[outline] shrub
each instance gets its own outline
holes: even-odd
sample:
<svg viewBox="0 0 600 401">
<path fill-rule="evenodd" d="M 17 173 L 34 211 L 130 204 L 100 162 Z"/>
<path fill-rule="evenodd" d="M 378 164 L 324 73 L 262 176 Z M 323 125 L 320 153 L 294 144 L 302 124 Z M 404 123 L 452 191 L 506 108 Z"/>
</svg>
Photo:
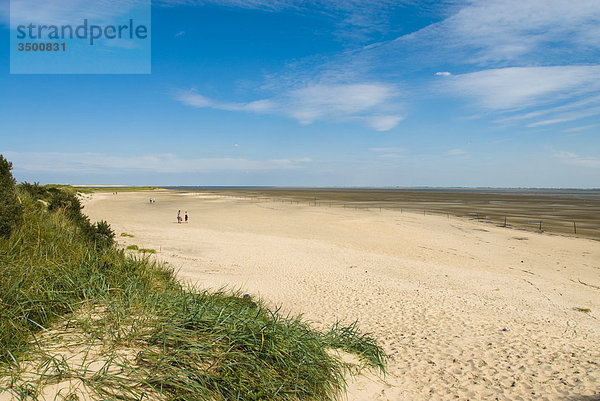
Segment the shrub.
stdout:
<svg viewBox="0 0 600 401">
<path fill-rule="evenodd" d="M 94 241 L 100 249 L 106 248 L 112 245 L 114 241 L 115 234 L 108 223 L 108 222 L 102 220 L 92 225 L 94 232 Z"/>
<path fill-rule="evenodd" d="M 55 213 L 61 211 L 81 230 L 82 236 L 99 249 L 104 249 L 110 246 L 114 243 L 115 234 L 107 222 L 103 221 L 95 223 L 91 223 L 88 218 L 82 212 L 83 207 L 75 191 L 63 188 L 47 187 L 41 186 L 37 183 L 34 184 L 24 183 L 19 187 L 36 200 L 41 200 L 48 203 L 48 211 Z"/>
<path fill-rule="evenodd" d="M 12 163 L 9 162 L 0 154 L 0 236 L 8 237 L 15 227 L 17 227 L 22 220 L 23 213 L 21 204 L 15 190 L 16 182 L 11 173 Z"/>
<path fill-rule="evenodd" d="M 47 188 L 43 186 L 40 186 L 38 182 L 36 182 L 33 184 L 26 182 L 22 182 L 19 186 L 23 191 L 30 195 L 32 199 L 45 200 L 46 202 L 49 198 L 49 192 Z"/>
</svg>

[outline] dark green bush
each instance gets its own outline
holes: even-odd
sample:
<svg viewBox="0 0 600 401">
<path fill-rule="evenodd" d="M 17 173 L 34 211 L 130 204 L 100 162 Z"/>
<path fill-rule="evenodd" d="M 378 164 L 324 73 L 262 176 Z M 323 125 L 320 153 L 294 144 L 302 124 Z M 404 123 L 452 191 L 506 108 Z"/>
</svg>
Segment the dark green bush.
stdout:
<svg viewBox="0 0 600 401">
<path fill-rule="evenodd" d="M 38 182 L 33 184 L 26 182 L 22 182 L 19 186 L 23 191 L 30 195 L 32 199 L 37 199 L 41 200 L 48 201 L 50 197 L 48 189 L 44 186 L 40 186 Z"/>
<path fill-rule="evenodd" d="M 15 227 L 17 227 L 22 220 L 23 213 L 21 204 L 15 189 L 16 183 L 11 173 L 12 167 L 12 163 L 9 162 L 0 154 L 0 236 L 8 237 Z"/>
<path fill-rule="evenodd" d="M 32 199 L 46 202 L 48 206 L 48 211 L 55 212 L 62 211 L 81 231 L 83 237 L 93 244 L 99 249 L 103 249 L 111 246 L 114 242 L 115 234 L 106 221 L 101 221 L 97 223 L 91 223 L 88 218 L 82 212 L 83 207 L 75 192 L 65 188 L 60 188 L 41 186 L 37 183 L 33 184 L 27 183 L 23 183 L 19 186 L 22 191 L 27 193 Z"/>
<path fill-rule="evenodd" d="M 104 219 L 94 224 L 90 225 L 92 233 L 92 239 L 99 249 L 106 248 L 112 245 L 114 241 L 115 234 L 108 223 Z"/>
</svg>

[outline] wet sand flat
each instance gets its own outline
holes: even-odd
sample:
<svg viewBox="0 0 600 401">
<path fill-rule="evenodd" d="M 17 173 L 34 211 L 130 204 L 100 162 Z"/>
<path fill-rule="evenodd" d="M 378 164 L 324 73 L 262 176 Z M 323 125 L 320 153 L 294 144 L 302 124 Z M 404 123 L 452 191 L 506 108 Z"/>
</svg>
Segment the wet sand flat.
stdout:
<svg viewBox="0 0 600 401">
<path fill-rule="evenodd" d="M 317 207 L 335 207 L 366 208 L 417 211 L 421 213 L 458 216 L 529 231 L 543 231 L 549 233 L 564 234 L 600 239 L 600 190 L 504 189 L 322 189 L 259 188 L 261 189 L 229 189 L 225 191 L 214 191 L 208 188 L 202 192 L 221 194 L 227 194 L 257 201 L 274 200 L 304 203 Z"/>
<path fill-rule="evenodd" d="M 94 220 L 106 219 L 119 235 L 122 231 L 135 237 L 118 237 L 122 246 L 133 244 L 158 250 L 155 256 L 177 269 L 179 278 L 204 288 L 232 288 L 256 295 L 292 314 L 302 313 L 318 327 L 327 327 L 338 320 L 348 323 L 358 319 L 361 329 L 371 332 L 391 356 L 388 375 L 382 379 L 371 373 L 350 377 L 348 400 L 566 400 L 591 401 L 600 397 L 600 246 L 596 240 L 511 229 L 453 216 L 392 208 L 349 206 L 322 193 L 315 195 L 282 194 L 172 191 L 164 191 L 92 195 L 83 210 Z M 177 209 L 190 214 L 189 224 L 176 222 Z M 148 197 L 156 197 L 157 203 L 149 204 Z"/>
</svg>

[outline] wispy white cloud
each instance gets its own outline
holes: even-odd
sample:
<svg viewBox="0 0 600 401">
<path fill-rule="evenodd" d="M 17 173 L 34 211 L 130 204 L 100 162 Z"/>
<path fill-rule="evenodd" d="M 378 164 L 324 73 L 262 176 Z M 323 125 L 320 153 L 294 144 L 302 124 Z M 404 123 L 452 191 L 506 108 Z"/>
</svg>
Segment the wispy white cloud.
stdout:
<svg viewBox="0 0 600 401">
<path fill-rule="evenodd" d="M 240 111 L 286 115 L 296 120 L 302 124 L 310 124 L 316 121 L 343 121 L 358 120 L 378 131 L 386 131 L 392 129 L 402 120 L 402 116 L 397 113 L 397 105 L 393 102 L 397 95 L 397 91 L 393 86 L 377 83 L 362 83 L 360 84 L 317 84 L 307 85 L 290 91 L 271 99 L 263 99 L 246 103 L 234 102 L 222 102 L 211 99 L 200 94 L 195 91 L 179 91 L 174 95 L 175 99 L 189 106 L 200 108 L 211 108 L 230 111 Z"/>
<path fill-rule="evenodd" d="M 548 62 L 551 57 L 553 62 L 561 62 L 561 55 L 574 53 L 573 42 L 578 42 L 585 48 L 599 48 L 599 42 L 588 37 L 590 30 L 596 29 L 600 15 L 600 3 L 595 0 L 579 0 L 575 3 L 563 0 L 481 0 L 473 2 L 447 21 L 448 29 L 454 33 L 454 46 L 468 46 L 471 50 L 479 48 L 481 50 L 473 52 L 473 60 L 481 63 L 498 62 L 515 62 L 542 57 Z"/>
<path fill-rule="evenodd" d="M 551 125 L 558 124 L 570 121 L 572 120 L 565 118 L 554 118 L 556 119 L 551 119 L 539 121 L 533 123 L 527 124 L 527 127 L 533 128 L 536 127 Z"/>
<path fill-rule="evenodd" d="M 51 171 L 56 172 L 81 173 L 140 172 L 163 173 L 201 173 L 219 171 L 267 171 L 299 168 L 312 161 L 308 158 L 286 159 L 252 160 L 240 158 L 182 158 L 173 154 L 153 154 L 125 157 L 94 153 L 67 153 L 49 152 L 45 153 L 25 152 L 2 152 L 21 170 L 39 172 Z"/>
<path fill-rule="evenodd" d="M 570 133 L 579 132 L 589 130 L 598 126 L 598 124 L 590 124 L 592 125 L 580 126 L 571 128 L 563 130 L 563 132 Z"/>
<path fill-rule="evenodd" d="M 374 84 L 368 83 L 364 84 L 331 85 L 321 84 L 310 85 L 293 91 L 289 93 L 289 105 L 291 109 L 289 114 L 303 124 L 309 124 L 317 120 L 331 119 L 342 120 L 353 117 L 365 119 L 374 129 L 386 131 L 392 128 L 401 120 L 400 116 L 381 115 L 379 111 L 382 106 L 385 108 L 395 95 L 393 87 L 382 84 Z"/>
<path fill-rule="evenodd" d="M 367 118 L 366 121 L 372 128 L 378 131 L 388 131 L 392 129 L 398 125 L 405 117 L 398 115 L 375 115 Z"/>
<path fill-rule="evenodd" d="M 382 159 L 403 159 L 407 157 L 403 154 L 393 153 L 384 153 L 377 156 Z"/>
<path fill-rule="evenodd" d="M 523 67 L 517 67 L 486 70 L 453 76 L 445 82 L 444 89 L 453 94 L 470 98 L 474 100 L 476 104 L 488 109 L 497 110 L 517 110 L 550 103 L 586 94 L 591 94 L 600 90 L 600 66 L 596 65 L 586 66 Z"/>
<path fill-rule="evenodd" d="M 441 72 L 436 72 L 435 75 L 438 76 L 451 76 L 452 74 L 450 72 L 446 71 L 439 71 Z"/>
<path fill-rule="evenodd" d="M 558 114 L 553 116 L 553 118 L 548 119 L 534 122 L 527 125 L 529 127 L 535 127 L 551 125 L 563 123 L 577 120 L 589 117 L 596 116 L 600 116 L 600 107 L 596 107 L 574 112 Z"/>
<path fill-rule="evenodd" d="M 596 106 L 600 105 L 600 95 L 584 96 L 581 100 L 569 101 L 565 104 L 558 106 L 548 107 L 525 113 L 526 114 L 516 114 L 501 118 L 496 120 L 496 122 L 503 123 L 507 123 L 526 120 L 533 119 L 550 114 L 554 116 L 559 115 L 577 110 L 587 110 L 597 108 Z"/>
<path fill-rule="evenodd" d="M 600 48 L 597 36 L 600 17 L 600 2 L 593 0 L 579 0 L 575 3 L 563 0 L 472 0 L 454 3 L 449 10 L 454 10 L 449 17 L 411 34 L 400 37 L 396 41 L 386 44 L 381 51 L 393 52 L 407 51 L 411 53 L 432 55 L 435 61 L 444 60 L 461 64 L 468 63 L 484 66 L 508 66 L 517 63 L 521 65 L 530 63 L 561 64 L 567 59 L 588 58 L 591 50 Z M 590 60 L 579 59 L 578 62 L 585 62 Z M 437 43 L 434 48 L 430 43 Z"/>
<path fill-rule="evenodd" d="M 183 91 L 182 90 L 174 92 L 174 98 L 184 104 L 190 106 L 198 108 L 211 108 L 220 110 L 233 111 L 267 112 L 273 111 L 277 105 L 272 101 L 267 99 L 243 103 L 244 102 L 222 102 L 211 99 L 200 94 L 195 90 Z"/>
<path fill-rule="evenodd" d="M 446 151 L 446 155 L 453 156 L 459 156 L 467 154 L 467 152 L 463 149 L 452 149 L 447 152 Z"/>
<path fill-rule="evenodd" d="M 574 165 L 591 168 L 600 168 L 600 157 L 586 156 L 581 156 L 577 154 L 570 152 L 566 151 L 562 151 L 555 154 L 555 156 L 563 161 L 563 162 Z"/>
<path fill-rule="evenodd" d="M 372 147 L 367 150 L 374 152 L 381 153 L 381 152 L 388 153 L 401 153 L 406 151 L 406 149 L 401 147 Z"/>
<path fill-rule="evenodd" d="M 378 158 L 387 159 L 402 159 L 406 157 L 406 149 L 399 147 L 373 147 L 368 150 L 375 153 L 376 153 Z"/>
</svg>

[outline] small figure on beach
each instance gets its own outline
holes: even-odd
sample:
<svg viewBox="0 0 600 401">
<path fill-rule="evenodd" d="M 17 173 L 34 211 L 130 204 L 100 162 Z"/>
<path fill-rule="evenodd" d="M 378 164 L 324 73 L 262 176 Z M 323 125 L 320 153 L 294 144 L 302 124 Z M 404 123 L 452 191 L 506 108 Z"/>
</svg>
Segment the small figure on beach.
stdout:
<svg viewBox="0 0 600 401">
<path fill-rule="evenodd" d="M 152 204 L 153 203 L 153 199 L 151 198 L 149 198 L 149 203 Z"/>
<path fill-rule="evenodd" d="M 189 212 L 185 211 L 185 216 L 184 214 L 185 222 L 186 224 L 188 221 L 188 213 Z"/>
<path fill-rule="evenodd" d="M 180 223 L 181 223 L 182 218 L 181 217 L 181 212 L 182 211 L 178 210 L 177 217 L 177 222 Z"/>
</svg>

